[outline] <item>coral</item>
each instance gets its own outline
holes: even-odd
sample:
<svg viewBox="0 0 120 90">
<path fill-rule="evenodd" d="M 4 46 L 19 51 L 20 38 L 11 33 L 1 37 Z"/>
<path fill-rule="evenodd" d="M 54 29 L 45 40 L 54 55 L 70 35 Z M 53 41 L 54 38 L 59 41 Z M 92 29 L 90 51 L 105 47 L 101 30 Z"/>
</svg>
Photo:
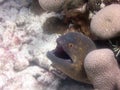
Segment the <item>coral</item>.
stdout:
<svg viewBox="0 0 120 90">
<path fill-rule="evenodd" d="M 94 87 L 94 89 L 99 90 L 119 90 L 120 88 L 120 70 L 117 62 L 114 56 L 114 54 L 111 50 L 106 48 L 107 49 L 101 49 L 95 50 L 89 53 L 86 57 L 84 61 L 84 66 L 88 77 L 92 83 Z"/>
<path fill-rule="evenodd" d="M 101 9 L 111 4 L 115 4 L 114 3 L 120 4 L 120 1 L 118 0 L 88 0 L 88 7 L 91 12 L 95 13 Z"/>
<path fill-rule="evenodd" d="M 44 33 L 44 31 L 42 27 L 48 18 L 53 17 L 53 16 L 58 17 L 55 13 L 49 13 L 45 12 L 40 15 L 40 14 L 33 13 L 33 12 L 30 5 L 31 5 L 31 0 L 5 0 L 2 2 L 3 0 L 0 0 L 0 90 L 31 90 L 29 89 L 36 90 L 58 90 L 59 86 L 61 82 L 61 78 L 57 76 L 50 71 L 51 66 L 51 62 L 46 56 L 47 51 L 52 49 L 55 48 L 56 44 L 56 38 L 61 35 L 59 34 L 54 33 L 50 35 L 48 33 Z M 78 86 L 80 88 L 86 89 L 87 88 L 83 86 L 85 85 L 80 84 L 76 85 L 77 84 L 73 82 L 75 81 L 70 81 L 75 84 L 73 84 L 74 90 L 77 90 Z M 68 83 L 65 87 L 70 88 Z M 64 83 L 62 89 L 64 90 Z M 34 8 L 38 10 L 40 9 L 38 8 Z"/>
<path fill-rule="evenodd" d="M 65 1 L 66 0 L 38 0 L 40 5 L 44 10 L 51 11 L 58 11 L 62 9 L 63 8 L 61 8 Z"/>
<path fill-rule="evenodd" d="M 28 1 L 24 0 L 25 1 L 11 0 L 7 0 L 7 1 L 0 5 L 1 10 L 0 11 L 0 64 L 1 62 L 0 67 L 0 88 L 1 90 L 5 90 L 9 88 L 9 90 L 16 90 L 16 88 L 19 90 L 26 90 L 30 87 L 35 89 L 37 86 L 38 80 L 33 76 L 40 76 L 44 77 L 45 75 L 43 74 L 49 72 L 42 67 L 43 64 L 44 68 L 49 69 L 50 63 L 49 65 L 50 61 L 47 58 L 43 59 L 45 57 L 45 53 L 48 48 L 49 48 L 47 42 L 48 41 L 50 41 L 50 39 L 54 41 L 57 36 L 58 35 L 44 35 L 43 33 L 42 24 L 46 21 L 47 17 L 54 16 L 56 15 L 53 13 L 49 13 L 51 14 L 44 13 L 43 16 L 37 16 L 32 13 L 27 6 L 29 5 Z M 44 87 L 40 84 L 38 84 L 39 89 L 41 85 L 41 90 L 43 90 Z M 38 65 L 34 64 L 34 60 L 38 60 Z M 33 65 L 36 66 L 42 65 L 41 66 L 34 69 Z M 51 44 L 51 49 L 54 45 Z M 57 78 L 54 80 L 59 81 Z M 50 79 L 47 80 L 51 83 Z M 47 40 L 47 37 L 49 37 L 49 40 Z M 38 41 L 42 41 L 38 43 L 37 44 Z M 43 46 L 43 44 L 47 44 Z M 26 2 L 28 3 L 23 3 Z M 39 50 L 37 49 L 40 48 Z M 28 68 L 31 67 L 30 69 Z M 30 82 L 32 83 L 27 83 Z M 39 62 L 40 60 L 40 64 Z"/>
<path fill-rule="evenodd" d="M 75 81 L 71 79 L 66 76 L 62 78 L 54 74 L 53 70 L 56 69 L 51 66 L 52 62 L 46 57 L 46 53 L 51 50 L 55 48 L 56 44 L 57 46 L 56 39 L 62 34 L 59 34 L 55 32 L 51 33 L 47 32 L 44 31 L 44 26 L 45 24 L 45 29 L 55 29 L 53 28 L 48 27 L 53 25 L 49 25 L 49 21 L 51 17 L 55 17 L 56 19 L 50 24 L 55 24 L 57 18 L 58 22 L 58 27 L 57 26 L 57 24 L 55 28 L 61 29 L 59 27 L 59 25 L 62 25 L 64 29 L 64 21 L 61 21 L 61 20 L 66 18 L 62 17 L 61 19 L 62 14 L 66 14 L 66 16 L 69 20 L 68 21 L 72 18 L 71 22 L 66 24 L 75 24 L 82 29 L 83 32 L 88 33 L 90 32 L 88 31 L 83 31 L 85 30 L 89 30 L 89 19 L 88 17 L 89 11 L 86 12 L 86 5 L 87 0 L 77 0 L 71 1 L 73 0 L 68 0 L 65 2 L 61 0 L 62 6 L 56 3 L 55 5 L 56 1 L 51 3 L 46 3 L 46 4 L 45 8 L 41 3 L 41 7 L 46 10 L 51 11 L 59 11 L 59 9 L 63 9 L 63 13 L 59 14 L 57 14 L 54 12 L 49 12 L 45 11 L 43 12 L 39 12 L 40 7 L 37 7 L 35 4 L 33 8 L 31 4 L 39 3 L 35 0 L 0 0 L 0 90 L 31 90 L 29 89 L 36 90 L 73 90 L 71 89 L 78 90 L 80 89 L 85 90 L 91 90 L 92 88 L 91 86 Z M 54 5 L 54 6 L 50 6 L 51 8 L 49 8 L 47 4 L 51 4 Z M 58 5 L 58 8 L 52 8 L 56 5 Z M 59 22 L 58 18 L 60 18 L 61 24 Z M 43 4 L 46 1 L 44 0 Z M 84 17 L 84 20 L 81 19 Z M 76 2 L 81 1 L 78 3 Z"/>
<path fill-rule="evenodd" d="M 59 0 L 61 1 L 53 0 L 38 0 L 40 5 L 44 10 L 51 11 L 60 11 L 66 9 L 67 10 L 68 9 L 75 8 L 84 3 L 84 0 L 74 0 L 74 2 L 71 0 Z"/>
<path fill-rule="evenodd" d="M 90 24 L 91 32 L 92 32 L 97 36 L 102 39 L 108 39 L 119 36 L 120 34 L 120 26 L 119 28 L 120 24 L 120 19 L 119 21 L 120 16 L 120 12 L 119 8 L 120 10 L 120 5 L 118 4 L 114 4 L 110 5 L 102 9 L 94 15 L 92 19 Z"/>
</svg>

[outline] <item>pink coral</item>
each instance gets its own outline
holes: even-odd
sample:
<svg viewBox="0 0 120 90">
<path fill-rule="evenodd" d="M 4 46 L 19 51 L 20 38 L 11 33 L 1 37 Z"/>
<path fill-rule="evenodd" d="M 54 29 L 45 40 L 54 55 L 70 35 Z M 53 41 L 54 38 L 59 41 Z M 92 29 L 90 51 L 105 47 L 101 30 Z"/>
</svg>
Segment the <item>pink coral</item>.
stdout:
<svg viewBox="0 0 120 90">
<path fill-rule="evenodd" d="M 109 49 L 98 49 L 100 50 L 95 50 L 89 53 L 86 57 L 84 62 L 84 66 L 88 77 L 91 81 L 95 89 L 96 90 L 120 90 L 120 70 L 117 62 L 114 56 L 114 53 Z"/>
<path fill-rule="evenodd" d="M 66 0 L 38 0 L 41 7 L 45 10 L 52 11 L 56 11 L 60 10 L 65 1 Z"/>
<path fill-rule="evenodd" d="M 90 27 L 92 32 L 97 36 L 103 39 L 107 39 L 118 36 L 120 35 L 120 19 L 119 21 L 120 17 L 120 5 L 118 4 L 114 4 L 107 6 L 99 11 L 99 12 L 96 13 L 96 15 L 94 15 L 91 21 Z"/>
</svg>

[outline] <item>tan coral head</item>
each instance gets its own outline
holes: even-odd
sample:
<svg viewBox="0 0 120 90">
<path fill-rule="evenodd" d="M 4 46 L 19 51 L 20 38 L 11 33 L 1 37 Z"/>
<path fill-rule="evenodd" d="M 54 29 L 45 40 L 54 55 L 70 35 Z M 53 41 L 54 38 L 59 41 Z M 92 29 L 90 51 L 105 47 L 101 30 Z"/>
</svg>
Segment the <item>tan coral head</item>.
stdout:
<svg viewBox="0 0 120 90">
<path fill-rule="evenodd" d="M 63 8 L 61 8 L 64 3 L 65 0 L 38 0 L 40 5 L 44 10 L 51 11 L 59 11 Z"/>
<path fill-rule="evenodd" d="M 85 70 L 89 79 L 92 83 L 94 87 L 95 90 L 120 90 L 120 69 L 118 65 L 117 61 L 114 56 L 114 54 L 111 50 L 106 48 L 107 49 L 101 49 L 95 50 L 89 53 L 86 57 L 84 61 L 84 64 Z"/>
<path fill-rule="evenodd" d="M 96 15 L 94 15 L 91 21 L 90 28 L 91 28 L 91 32 L 95 33 L 94 34 L 102 39 L 107 39 L 112 38 L 118 36 L 120 36 L 120 5 L 118 4 L 114 4 L 107 6 L 99 11 L 99 12 L 96 13 Z"/>
</svg>

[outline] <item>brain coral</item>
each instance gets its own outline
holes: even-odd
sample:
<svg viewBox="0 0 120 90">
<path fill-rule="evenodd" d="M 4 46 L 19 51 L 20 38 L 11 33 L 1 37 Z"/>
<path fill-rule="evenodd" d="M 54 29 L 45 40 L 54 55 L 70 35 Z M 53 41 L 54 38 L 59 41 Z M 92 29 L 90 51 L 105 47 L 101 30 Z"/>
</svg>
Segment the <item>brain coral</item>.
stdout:
<svg viewBox="0 0 120 90">
<path fill-rule="evenodd" d="M 120 70 L 117 62 L 114 56 L 114 53 L 109 49 L 97 49 L 99 50 L 95 50 L 89 53 L 86 57 L 84 62 L 84 66 L 88 77 L 92 83 L 95 89 L 96 90 L 120 90 Z"/>
<path fill-rule="evenodd" d="M 113 4 L 108 6 L 107 6 L 99 11 L 99 12 L 96 13 L 96 15 L 94 15 L 91 21 L 90 27 L 92 32 L 97 36 L 101 38 L 102 39 L 107 39 L 115 37 L 120 35 L 120 19 L 119 21 L 120 17 L 120 5 L 118 4 Z"/>
<path fill-rule="evenodd" d="M 40 5 L 44 10 L 51 11 L 60 11 L 64 9 L 69 9 L 79 7 L 79 5 L 82 5 L 86 2 L 83 0 L 38 0 Z"/>
<path fill-rule="evenodd" d="M 40 5 L 44 10 L 53 11 L 57 11 L 61 9 L 61 7 L 63 4 L 65 0 L 38 0 Z"/>
<path fill-rule="evenodd" d="M 90 11 L 94 12 L 98 11 L 102 8 L 111 4 L 115 3 L 120 4 L 120 0 L 88 0 L 88 7 Z"/>
</svg>

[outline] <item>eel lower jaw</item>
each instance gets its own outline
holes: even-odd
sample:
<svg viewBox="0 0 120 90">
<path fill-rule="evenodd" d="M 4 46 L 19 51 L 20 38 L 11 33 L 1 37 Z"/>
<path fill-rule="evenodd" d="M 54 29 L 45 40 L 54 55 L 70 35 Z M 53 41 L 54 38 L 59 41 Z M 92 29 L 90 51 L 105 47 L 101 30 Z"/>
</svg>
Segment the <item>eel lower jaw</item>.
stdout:
<svg viewBox="0 0 120 90">
<path fill-rule="evenodd" d="M 66 79 L 67 75 L 66 75 L 61 71 L 56 67 L 60 67 L 56 65 L 60 64 L 58 65 L 60 65 L 62 64 L 58 62 L 61 62 L 65 64 L 67 63 L 71 63 L 71 60 L 67 59 L 62 59 L 58 57 L 54 54 L 55 51 L 54 50 L 52 51 L 47 52 L 47 56 L 52 62 L 51 67 L 52 65 L 52 69 L 50 69 L 51 72 L 57 76 L 62 79 Z"/>
<path fill-rule="evenodd" d="M 51 72 L 62 79 L 66 79 L 67 75 L 60 70 L 59 67 L 64 66 L 71 65 L 72 64 L 70 59 L 65 59 L 64 57 L 64 59 L 59 57 L 55 55 L 55 51 L 54 50 L 52 51 L 47 52 L 47 56 L 52 62 L 52 64 L 51 64 L 53 68 L 53 69 L 50 70 Z"/>
</svg>

